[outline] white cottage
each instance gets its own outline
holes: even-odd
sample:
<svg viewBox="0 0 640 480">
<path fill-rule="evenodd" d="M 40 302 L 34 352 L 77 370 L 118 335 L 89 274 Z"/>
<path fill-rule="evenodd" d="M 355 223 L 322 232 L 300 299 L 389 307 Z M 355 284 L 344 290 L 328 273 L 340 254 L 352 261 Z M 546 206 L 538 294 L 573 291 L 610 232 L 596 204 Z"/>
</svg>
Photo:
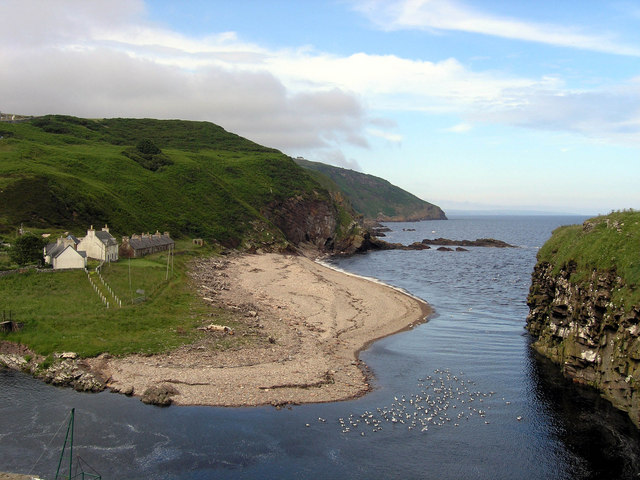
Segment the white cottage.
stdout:
<svg viewBox="0 0 640 480">
<path fill-rule="evenodd" d="M 77 250 L 86 252 L 87 257 L 108 262 L 117 261 L 118 259 L 118 244 L 115 238 L 110 234 L 107 225 L 100 231 L 94 231 L 93 226 L 87 231 L 87 235 L 82 239 L 78 245 Z"/>
<path fill-rule="evenodd" d="M 47 244 L 44 249 L 44 254 L 45 262 L 51 264 L 54 269 L 81 269 L 86 267 L 87 263 L 86 253 L 82 251 L 77 251 L 76 247 L 79 241 L 71 235 L 65 238 L 58 238 L 56 242 Z"/>
<path fill-rule="evenodd" d="M 54 269 L 82 269 L 86 267 L 87 261 L 86 253 L 82 251 L 77 251 L 71 246 L 67 246 L 66 248 L 52 259 L 52 265 Z"/>
</svg>

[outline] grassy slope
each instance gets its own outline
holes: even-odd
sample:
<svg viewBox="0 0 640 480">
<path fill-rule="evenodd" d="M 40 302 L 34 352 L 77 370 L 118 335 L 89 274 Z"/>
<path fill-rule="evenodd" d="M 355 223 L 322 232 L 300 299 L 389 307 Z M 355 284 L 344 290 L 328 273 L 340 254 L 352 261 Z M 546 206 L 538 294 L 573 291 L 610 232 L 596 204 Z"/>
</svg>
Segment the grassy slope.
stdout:
<svg viewBox="0 0 640 480">
<path fill-rule="evenodd" d="M 18 124 L 0 124 L 0 198 L 0 226 L 5 232 L 21 223 L 34 227 L 67 227 L 81 235 L 90 224 L 108 223 L 117 232 L 127 233 L 159 229 L 182 235 L 213 239 L 234 246 L 247 236 L 264 236 L 263 241 L 282 236 L 262 215 L 269 204 L 296 195 L 310 195 L 313 190 L 324 191 L 288 157 L 275 150 L 263 147 L 206 122 L 197 122 L 124 119 L 90 120 L 59 116 L 49 116 Z M 152 140 L 174 163 L 155 172 L 143 168 L 122 153 L 142 139 Z"/>
<path fill-rule="evenodd" d="M 83 356 L 93 356 L 106 351 L 116 355 L 135 352 L 154 353 L 168 350 L 192 341 L 197 335 L 194 329 L 211 310 L 189 288 L 186 276 L 186 263 L 194 256 L 187 254 L 175 256 L 173 274 L 166 282 L 166 255 L 161 254 L 131 261 L 132 289 L 129 289 L 129 264 L 125 261 L 105 266 L 103 276 L 122 301 L 122 308 L 106 308 L 92 288 L 84 271 L 80 270 L 39 273 L 14 274 L 0 278 L 0 296 L 3 310 L 12 312 L 14 320 L 25 324 L 21 332 L 0 334 L 0 338 L 24 344 L 43 355 L 64 351 L 74 351 Z M 132 297 L 139 297 L 138 289 L 144 290 L 148 300 L 134 305 L 131 301 Z"/>
<path fill-rule="evenodd" d="M 446 218 L 440 208 L 417 197 L 393 185 L 387 181 L 378 177 L 320 163 L 296 158 L 296 163 L 305 168 L 329 177 L 332 181 L 347 198 L 354 209 L 368 219 L 377 219 L 380 213 L 387 217 L 394 218 L 398 217 L 411 218 Z"/>
<path fill-rule="evenodd" d="M 640 304 L 640 239 L 640 212 L 629 211 L 625 212 L 617 212 L 587 220 L 594 227 L 585 229 L 582 225 L 563 226 L 555 230 L 551 238 L 547 241 L 538 254 L 538 261 L 550 262 L 556 271 L 572 262 L 576 262 L 577 268 L 571 279 L 577 282 L 586 281 L 593 270 L 614 271 L 624 280 L 625 288 L 615 293 L 613 300 L 617 304 L 627 307 Z"/>
<path fill-rule="evenodd" d="M 330 194 L 288 157 L 275 150 L 263 147 L 206 122 L 192 122 L 123 119 L 89 120 L 52 115 L 18 124 L 0 123 L 0 219 L 0 233 L 8 242 L 21 222 L 34 233 L 50 232 L 55 236 L 67 229 L 82 236 L 90 224 L 109 223 L 112 232 L 119 234 L 167 229 L 173 236 L 202 237 L 234 246 L 245 240 L 283 243 L 284 235 L 263 215 L 272 205 L 291 197 L 329 198 Z M 194 328 L 205 320 L 235 326 L 225 312 L 211 311 L 190 288 L 186 273 L 186 263 L 194 251 L 176 256 L 174 276 L 166 282 L 166 255 L 132 261 L 132 289 L 129 288 L 129 264 L 123 261 L 105 267 L 104 276 L 123 302 L 123 307 L 105 309 L 82 271 L 16 274 L 0 277 L 0 308 L 13 314 L 15 320 L 25 324 L 21 332 L 0 334 L 0 338 L 25 344 L 41 355 L 70 350 L 89 357 L 104 352 L 119 355 L 135 352 L 162 352 L 192 341 L 198 334 Z M 173 163 L 154 172 L 144 168 L 123 154 L 143 139 L 150 139 Z M 144 289 L 148 300 L 140 304 L 130 304 L 137 289 Z M 0 267 L 10 267 L 5 247 L 0 245 Z M 339 206 L 340 222 L 346 225 L 350 219 L 348 212 Z M 180 249 L 189 250 L 186 239 Z M 246 340 L 234 338 L 234 344 Z"/>
</svg>

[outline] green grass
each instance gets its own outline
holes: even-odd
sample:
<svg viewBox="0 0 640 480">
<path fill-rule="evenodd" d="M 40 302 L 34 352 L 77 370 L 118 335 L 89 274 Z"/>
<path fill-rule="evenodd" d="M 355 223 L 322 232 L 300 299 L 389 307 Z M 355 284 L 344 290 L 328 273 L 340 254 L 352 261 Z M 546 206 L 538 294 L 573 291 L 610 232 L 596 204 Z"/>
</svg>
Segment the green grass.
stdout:
<svg viewBox="0 0 640 480">
<path fill-rule="evenodd" d="M 551 238 L 547 241 L 538 254 L 538 261 L 548 262 L 553 265 L 555 273 L 574 261 L 577 267 L 576 271 L 572 276 L 572 280 L 578 283 L 587 281 L 593 270 L 604 271 L 614 271 L 624 280 L 625 288 L 615 293 L 614 302 L 628 308 L 640 304 L 640 238 L 640 212 L 632 211 L 623 211 L 593 218 L 586 222 L 594 226 L 586 228 L 582 225 L 563 226 L 555 230 Z"/>
<path fill-rule="evenodd" d="M 30 229 L 67 229 L 81 236 L 89 226 L 108 223 L 114 232 L 121 234 L 155 230 L 168 231 L 175 237 L 199 237 L 235 248 L 246 240 L 261 239 L 266 231 L 273 242 L 285 244 L 283 233 L 270 222 L 272 210 L 286 199 L 297 196 L 330 200 L 328 192 L 285 155 L 273 149 L 263 147 L 207 122 L 167 121 L 144 119 L 113 119 L 91 120 L 62 116 L 48 116 L 17 124 L 0 124 L 5 137 L 0 143 L 0 234 L 13 232 L 22 223 Z M 161 149 L 168 162 L 156 171 L 148 170 L 126 155 L 142 139 L 148 139 Z"/>
<path fill-rule="evenodd" d="M 173 275 L 166 281 L 166 256 L 158 255 L 148 258 L 130 260 L 132 290 L 144 289 L 147 300 L 138 304 L 131 304 L 129 284 L 129 261 L 121 261 L 103 267 L 103 276 L 123 302 L 122 308 L 106 308 L 92 288 L 84 271 L 62 271 L 46 273 L 31 272 L 0 277 L 0 310 L 11 311 L 15 320 L 25 324 L 21 332 L 0 334 L 0 338 L 27 345 L 36 352 L 45 356 L 54 352 L 74 351 L 85 357 L 107 352 L 116 355 L 164 352 L 195 340 L 198 335 L 195 328 L 211 310 L 195 294 L 190 287 L 186 274 L 187 263 L 194 255 L 187 253 L 174 257 Z"/>
</svg>

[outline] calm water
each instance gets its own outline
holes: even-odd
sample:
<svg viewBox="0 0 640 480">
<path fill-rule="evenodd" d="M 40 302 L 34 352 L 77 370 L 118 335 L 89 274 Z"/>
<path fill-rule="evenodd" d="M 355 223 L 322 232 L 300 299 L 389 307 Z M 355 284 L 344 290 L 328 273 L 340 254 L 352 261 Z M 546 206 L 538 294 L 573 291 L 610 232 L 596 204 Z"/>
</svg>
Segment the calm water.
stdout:
<svg viewBox="0 0 640 480">
<path fill-rule="evenodd" d="M 459 217 L 448 221 L 390 224 L 389 241 L 408 243 L 434 237 L 465 239 L 493 237 L 522 247 L 517 249 L 469 248 L 470 252 L 406 251 L 380 252 L 333 261 L 336 267 L 362 275 L 375 277 L 429 301 L 437 312 L 428 323 L 378 342 L 361 355 L 376 375 L 375 391 L 359 400 L 321 405 L 304 405 L 278 411 L 270 407 L 237 409 L 198 407 L 156 408 L 124 396 L 107 393 L 85 394 L 54 388 L 14 372 L 0 372 L 0 470 L 36 473 L 53 478 L 66 425 L 56 434 L 72 407 L 76 407 L 76 454 L 107 478 L 201 479 L 216 478 L 310 478 L 543 479 L 637 478 L 640 471 L 640 438 L 630 422 L 591 391 L 576 388 L 559 376 L 556 368 L 533 354 L 523 328 L 527 311 L 525 302 L 536 252 L 557 225 L 582 222 L 584 217 Z"/>
</svg>

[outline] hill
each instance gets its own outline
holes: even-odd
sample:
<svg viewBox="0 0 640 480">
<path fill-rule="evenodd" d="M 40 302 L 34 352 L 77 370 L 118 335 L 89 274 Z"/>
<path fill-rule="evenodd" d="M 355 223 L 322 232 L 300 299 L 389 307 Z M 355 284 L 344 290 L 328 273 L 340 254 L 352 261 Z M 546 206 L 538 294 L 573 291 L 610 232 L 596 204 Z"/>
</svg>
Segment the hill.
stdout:
<svg viewBox="0 0 640 480">
<path fill-rule="evenodd" d="M 364 216 L 365 220 L 390 221 L 411 221 L 441 219 L 446 219 L 445 213 L 437 206 L 420 199 L 419 198 L 381 178 L 347 169 L 298 158 L 294 161 L 299 165 L 311 171 L 318 172 L 329 178 L 345 196 L 355 210 Z M 325 185 L 329 190 L 331 185 Z"/>
<path fill-rule="evenodd" d="M 635 425 L 640 425 L 640 271 L 638 248 L 640 242 L 640 212 L 626 211 L 593 218 L 580 225 L 566 226 L 555 230 L 551 238 L 539 252 L 528 299 L 530 311 L 527 321 L 527 328 L 535 338 L 534 348 L 560 365 L 564 374 L 578 382 L 593 386 L 617 407 L 628 412 Z"/>
<path fill-rule="evenodd" d="M 283 248 L 286 244 L 307 241 L 329 250 L 353 232 L 354 222 L 348 210 L 332 199 L 332 195 L 287 156 L 276 150 L 264 147 L 207 122 L 141 119 L 84 119 L 68 116 L 50 115 L 16 123 L 0 123 L 0 233 L 10 233 L 22 224 L 35 229 L 63 229 L 82 234 L 92 224 L 99 225 L 107 223 L 118 234 L 158 230 L 171 232 L 173 236 L 200 237 L 232 247 L 257 245 Z"/>
</svg>

